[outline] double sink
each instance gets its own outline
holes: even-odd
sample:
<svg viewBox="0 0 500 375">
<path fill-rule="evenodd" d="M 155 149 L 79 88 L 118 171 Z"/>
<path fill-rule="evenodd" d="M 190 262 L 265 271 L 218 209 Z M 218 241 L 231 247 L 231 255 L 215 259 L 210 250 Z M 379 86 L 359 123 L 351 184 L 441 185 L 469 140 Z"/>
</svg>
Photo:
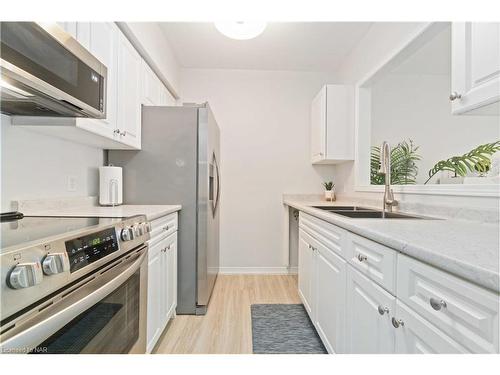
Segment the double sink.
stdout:
<svg viewBox="0 0 500 375">
<path fill-rule="evenodd" d="M 351 218 L 366 218 L 389 219 L 430 219 L 430 218 L 418 216 L 414 216 L 402 213 L 388 212 L 383 213 L 381 210 L 372 209 L 358 206 L 312 206 L 315 208 Z"/>
</svg>

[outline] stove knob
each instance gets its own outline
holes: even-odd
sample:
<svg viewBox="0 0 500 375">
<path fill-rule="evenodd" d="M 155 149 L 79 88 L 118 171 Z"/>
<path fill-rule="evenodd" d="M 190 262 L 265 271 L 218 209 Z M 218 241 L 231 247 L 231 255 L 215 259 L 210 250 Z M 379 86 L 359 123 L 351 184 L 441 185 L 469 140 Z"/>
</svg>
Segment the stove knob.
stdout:
<svg viewBox="0 0 500 375">
<path fill-rule="evenodd" d="M 129 241 L 134 239 L 134 235 L 133 230 L 129 227 L 125 227 L 127 228 L 123 228 L 120 233 L 120 238 L 121 236 L 122 241 Z"/>
<path fill-rule="evenodd" d="M 43 272 L 47 275 L 53 275 L 61 273 L 68 270 L 67 264 L 65 261 L 66 257 L 64 253 L 56 253 L 54 254 L 48 254 L 44 259 L 42 263 Z"/>
<path fill-rule="evenodd" d="M 150 222 L 146 222 L 145 225 L 145 233 L 150 233 L 152 228 L 151 229 L 151 224 Z"/>
<path fill-rule="evenodd" d="M 133 230 L 136 237 L 142 236 L 143 232 L 143 227 L 142 229 L 141 224 L 137 224 L 133 226 Z"/>
<path fill-rule="evenodd" d="M 16 289 L 27 288 L 41 283 L 43 276 L 42 268 L 39 262 L 35 262 L 33 263 L 25 263 L 17 265 L 11 272 L 9 278 L 8 283 L 11 288 Z"/>
</svg>

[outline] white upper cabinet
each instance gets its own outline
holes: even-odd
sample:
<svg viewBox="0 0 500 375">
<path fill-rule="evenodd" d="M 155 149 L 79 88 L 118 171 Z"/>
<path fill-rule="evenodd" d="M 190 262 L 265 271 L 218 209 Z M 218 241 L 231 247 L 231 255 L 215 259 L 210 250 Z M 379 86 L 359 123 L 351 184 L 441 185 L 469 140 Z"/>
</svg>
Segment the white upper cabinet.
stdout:
<svg viewBox="0 0 500 375">
<path fill-rule="evenodd" d="M 117 125 L 120 137 L 120 141 L 137 149 L 140 149 L 141 141 L 141 86 L 140 84 L 142 59 L 139 54 L 124 35 L 120 32 L 118 40 L 118 71 L 117 100 L 118 104 Z"/>
<path fill-rule="evenodd" d="M 167 88 L 162 85 L 160 91 L 160 105 L 163 106 L 174 106 L 176 103 L 175 99 L 168 90 Z"/>
<path fill-rule="evenodd" d="M 147 63 L 142 59 L 141 76 L 142 104 L 147 105 L 160 105 L 160 91 L 163 85 L 156 75 Z"/>
<path fill-rule="evenodd" d="M 77 39 L 77 22 L 58 22 L 58 25 L 61 27 L 69 34 L 74 38 Z"/>
<path fill-rule="evenodd" d="M 452 78 L 450 99 L 452 103 L 452 113 L 461 114 L 475 109 L 474 114 L 489 114 L 493 115 L 500 114 L 500 23 L 452 23 Z"/>
<path fill-rule="evenodd" d="M 170 106 L 175 105 L 175 100 L 168 90 L 161 81 L 145 60 L 142 60 L 141 83 L 141 94 L 142 96 L 141 101 L 143 105 L 162 106 Z"/>
<path fill-rule="evenodd" d="M 325 85 L 313 100 L 311 107 L 311 160 L 313 164 L 335 164 L 354 160 L 354 91 L 352 86 L 338 85 Z"/>
<path fill-rule="evenodd" d="M 108 138 L 114 138 L 117 125 L 117 75 L 118 53 L 118 41 L 119 31 L 116 25 L 112 22 L 100 23 L 90 23 L 89 38 L 89 51 L 103 63 L 107 68 L 106 101 L 106 119 L 78 119 L 77 126 L 81 127 L 92 132 Z"/>
</svg>

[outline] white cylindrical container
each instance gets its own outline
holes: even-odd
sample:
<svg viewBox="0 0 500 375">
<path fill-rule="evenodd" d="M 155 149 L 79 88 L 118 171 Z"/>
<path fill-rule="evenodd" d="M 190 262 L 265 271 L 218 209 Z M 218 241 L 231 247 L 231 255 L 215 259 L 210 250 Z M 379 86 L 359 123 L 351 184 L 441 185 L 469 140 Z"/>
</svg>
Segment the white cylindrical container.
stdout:
<svg viewBox="0 0 500 375">
<path fill-rule="evenodd" d="M 122 168 L 113 166 L 104 166 L 99 168 L 99 179 L 100 183 L 99 196 L 99 201 L 100 205 L 109 206 L 114 206 L 123 204 L 122 187 Z"/>
</svg>

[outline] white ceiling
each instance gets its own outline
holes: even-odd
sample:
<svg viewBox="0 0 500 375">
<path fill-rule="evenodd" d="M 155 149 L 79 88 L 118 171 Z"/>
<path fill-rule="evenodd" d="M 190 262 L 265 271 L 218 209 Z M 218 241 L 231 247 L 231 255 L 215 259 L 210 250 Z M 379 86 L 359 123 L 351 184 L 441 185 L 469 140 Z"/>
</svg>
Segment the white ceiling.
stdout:
<svg viewBox="0 0 500 375">
<path fill-rule="evenodd" d="M 160 24 L 171 46 L 179 64 L 183 67 L 190 68 L 239 69 L 272 70 L 325 71 L 335 70 L 343 59 L 367 32 L 372 23 L 365 22 L 315 22 L 293 23 L 269 23 L 262 34 L 252 40 L 233 40 L 219 33 L 213 23 L 178 23 L 166 22 Z"/>
</svg>

